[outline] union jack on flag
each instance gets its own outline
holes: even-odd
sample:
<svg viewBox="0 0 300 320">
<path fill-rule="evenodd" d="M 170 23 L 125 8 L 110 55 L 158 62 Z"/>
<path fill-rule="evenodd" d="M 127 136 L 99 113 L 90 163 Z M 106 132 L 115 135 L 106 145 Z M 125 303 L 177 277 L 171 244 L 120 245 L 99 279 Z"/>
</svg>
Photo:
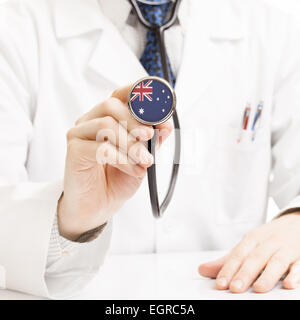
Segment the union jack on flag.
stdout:
<svg viewBox="0 0 300 320">
<path fill-rule="evenodd" d="M 139 101 L 144 101 L 144 97 L 150 101 L 152 101 L 152 97 L 151 96 L 153 92 L 153 88 L 149 85 L 151 85 L 153 81 L 151 80 L 149 80 L 145 85 L 142 81 L 139 85 L 138 84 L 132 92 L 131 102 L 139 98 Z"/>
</svg>

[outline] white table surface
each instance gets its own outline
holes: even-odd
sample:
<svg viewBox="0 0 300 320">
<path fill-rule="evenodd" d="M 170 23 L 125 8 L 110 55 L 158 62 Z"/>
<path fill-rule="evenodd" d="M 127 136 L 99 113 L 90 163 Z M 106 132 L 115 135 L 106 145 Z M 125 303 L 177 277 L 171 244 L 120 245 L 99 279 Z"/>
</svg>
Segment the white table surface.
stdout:
<svg viewBox="0 0 300 320">
<path fill-rule="evenodd" d="M 104 266 L 99 273 L 80 295 L 73 297 L 76 299 L 110 299 L 114 300 L 123 299 L 192 299 L 200 300 L 215 299 L 233 300 L 244 299 L 269 299 L 284 300 L 289 299 L 296 300 L 300 300 L 300 289 L 294 290 L 283 290 L 280 283 L 274 290 L 266 294 L 255 294 L 250 289 L 247 293 L 241 294 L 232 294 L 227 291 L 217 291 L 213 280 L 203 278 L 197 274 L 197 266 L 202 262 L 219 257 L 223 253 L 217 252 L 201 252 L 196 253 L 145 255 L 113 255 L 108 257 Z M 30 300 L 39 298 L 26 295 L 5 290 L 0 290 L 0 300 L 17 299 L 25 299 Z"/>
</svg>

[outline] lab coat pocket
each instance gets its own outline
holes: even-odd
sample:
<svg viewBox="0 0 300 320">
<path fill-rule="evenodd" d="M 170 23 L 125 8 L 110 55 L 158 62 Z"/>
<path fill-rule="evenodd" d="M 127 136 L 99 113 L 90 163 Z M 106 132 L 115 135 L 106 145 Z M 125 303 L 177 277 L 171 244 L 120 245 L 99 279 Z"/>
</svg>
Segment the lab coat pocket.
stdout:
<svg viewBox="0 0 300 320">
<path fill-rule="evenodd" d="M 216 146 L 216 161 L 215 180 L 216 194 L 215 211 L 217 224 L 223 224 L 242 223 L 262 220 L 264 216 L 267 194 L 270 166 L 270 140 L 267 128 L 258 128 L 254 142 L 252 139 L 252 135 L 250 131 L 243 132 L 242 139 L 238 144 L 239 128 L 224 127 L 218 130 Z"/>
</svg>

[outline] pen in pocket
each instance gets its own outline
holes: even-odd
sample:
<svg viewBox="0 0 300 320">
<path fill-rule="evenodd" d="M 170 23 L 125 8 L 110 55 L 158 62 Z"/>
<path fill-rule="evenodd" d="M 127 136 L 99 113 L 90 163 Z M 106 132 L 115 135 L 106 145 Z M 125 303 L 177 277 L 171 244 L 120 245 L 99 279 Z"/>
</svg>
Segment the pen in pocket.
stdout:
<svg viewBox="0 0 300 320">
<path fill-rule="evenodd" d="M 251 111 L 251 107 L 250 103 L 248 103 L 245 108 L 243 116 L 242 123 L 238 139 L 237 138 L 237 143 L 240 143 L 242 139 L 243 131 L 246 131 L 248 127 L 249 119 Z"/>
<path fill-rule="evenodd" d="M 257 129 L 258 129 L 261 118 L 263 108 L 264 104 L 264 103 L 262 100 L 257 107 L 257 109 L 253 120 L 252 129 L 252 141 L 254 141 L 256 136 Z"/>
</svg>

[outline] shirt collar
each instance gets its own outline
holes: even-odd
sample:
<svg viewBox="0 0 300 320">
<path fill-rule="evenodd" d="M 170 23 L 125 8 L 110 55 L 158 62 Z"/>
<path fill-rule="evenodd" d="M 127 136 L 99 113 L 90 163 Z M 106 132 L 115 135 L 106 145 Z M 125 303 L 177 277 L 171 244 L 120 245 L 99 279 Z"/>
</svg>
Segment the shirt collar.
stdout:
<svg viewBox="0 0 300 320">
<path fill-rule="evenodd" d="M 66 38 L 80 35 L 92 31 L 104 29 L 107 24 L 107 19 L 109 19 L 119 27 L 117 28 L 122 28 L 125 24 L 131 11 L 131 4 L 126 0 L 53 0 L 51 1 L 53 11 L 55 31 L 58 38 Z M 213 37 L 220 39 L 237 39 L 241 37 L 242 30 L 240 20 L 240 6 L 235 0 L 211 0 L 211 2 L 205 1 L 204 6 L 209 5 L 212 9 L 212 13 L 215 19 L 213 19 L 212 26 L 210 26 Z M 185 29 L 189 22 L 193 5 L 204 2 L 199 0 L 183 0 L 179 10 L 178 16 L 179 24 Z M 101 8 L 104 4 L 105 8 Z"/>
<path fill-rule="evenodd" d="M 118 29 L 122 29 L 125 25 L 131 12 L 131 4 L 126 0 L 52 0 L 53 6 L 53 11 L 55 30 L 58 38 L 65 38 L 83 34 L 95 30 L 102 30 L 106 24 L 108 18 Z M 183 0 L 179 11 L 178 18 L 179 22 L 183 27 L 188 23 L 188 9 L 190 0 Z"/>
<path fill-rule="evenodd" d="M 111 1 L 105 0 L 98 0 L 103 13 L 107 18 L 111 20 L 116 27 L 120 30 L 125 26 L 132 11 L 132 7 L 128 0 L 115 0 Z M 188 9 L 190 0 L 183 0 L 178 15 L 178 21 L 181 26 L 185 27 L 188 21 Z M 118 10 L 115 9 L 118 8 Z"/>
<path fill-rule="evenodd" d="M 103 13 L 118 29 L 122 29 L 125 25 L 128 19 L 132 9 L 131 4 L 126 0 L 98 0 L 101 9 Z"/>
</svg>

